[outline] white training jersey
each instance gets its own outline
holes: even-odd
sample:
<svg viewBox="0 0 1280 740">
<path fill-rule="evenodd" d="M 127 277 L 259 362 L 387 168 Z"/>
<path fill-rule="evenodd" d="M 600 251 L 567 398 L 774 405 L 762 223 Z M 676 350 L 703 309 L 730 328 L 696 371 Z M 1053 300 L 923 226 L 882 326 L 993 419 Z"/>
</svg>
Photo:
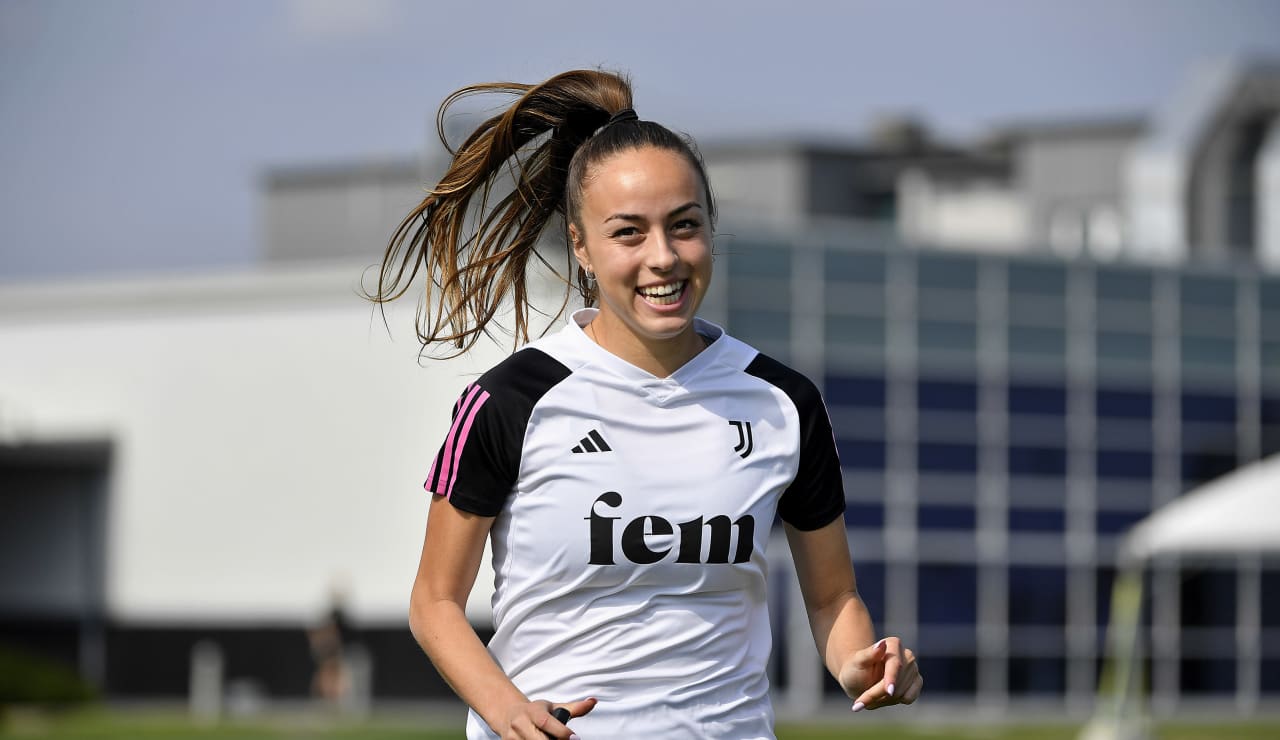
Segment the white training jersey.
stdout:
<svg viewBox="0 0 1280 740">
<path fill-rule="evenodd" d="M 508 676 L 530 698 L 560 702 L 597 697 L 593 712 L 570 723 L 582 738 L 774 738 L 766 665 L 771 648 L 764 554 L 775 515 L 801 530 L 818 529 L 843 515 L 844 496 L 830 423 L 816 387 L 804 377 L 699 319 L 694 327 L 710 344 L 669 378 L 657 378 L 601 348 L 581 330 L 596 310 L 582 309 L 561 332 L 527 345 L 466 388 L 454 409 L 453 424 L 428 476 L 426 488 L 465 511 L 495 518 L 491 532 L 495 585 L 491 653 Z M 466 724 L 468 739 L 496 738 L 474 711 Z"/>
</svg>

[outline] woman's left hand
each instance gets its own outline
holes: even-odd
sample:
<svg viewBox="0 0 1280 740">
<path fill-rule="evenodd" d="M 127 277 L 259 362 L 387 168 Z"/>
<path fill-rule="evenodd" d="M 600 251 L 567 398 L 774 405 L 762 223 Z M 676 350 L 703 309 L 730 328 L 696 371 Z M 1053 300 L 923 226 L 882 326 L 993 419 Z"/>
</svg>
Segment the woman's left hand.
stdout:
<svg viewBox="0 0 1280 740">
<path fill-rule="evenodd" d="M 923 683 L 913 652 L 903 647 L 898 637 L 886 637 L 871 646 L 855 652 L 845 663 L 840 670 L 838 681 L 848 696 L 855 699 L 853 711 L 870 710 L 896 704 L 911 704 L 917 699 L 922 689 Z"/>
</svg>

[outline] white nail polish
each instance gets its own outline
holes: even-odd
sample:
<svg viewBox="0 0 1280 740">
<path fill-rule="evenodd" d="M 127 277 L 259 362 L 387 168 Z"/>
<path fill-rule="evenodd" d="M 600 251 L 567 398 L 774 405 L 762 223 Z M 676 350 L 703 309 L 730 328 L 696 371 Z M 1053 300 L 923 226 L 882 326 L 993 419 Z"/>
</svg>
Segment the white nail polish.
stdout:
<svg viewBox="0 0 1280 740">
<path fill-rule="evenodd" d="M 852 707 L 852 711 L 856 713 L 861 711 L 865 708 L 865 704 L 859 701 L 855 703 Z"/>
<path fill-rule="evenodd" d="M 889 696 L 893 696 L 895 691 L 895 684 L 891 683 L 887 686 L 887 692 Z"/>
</svg>

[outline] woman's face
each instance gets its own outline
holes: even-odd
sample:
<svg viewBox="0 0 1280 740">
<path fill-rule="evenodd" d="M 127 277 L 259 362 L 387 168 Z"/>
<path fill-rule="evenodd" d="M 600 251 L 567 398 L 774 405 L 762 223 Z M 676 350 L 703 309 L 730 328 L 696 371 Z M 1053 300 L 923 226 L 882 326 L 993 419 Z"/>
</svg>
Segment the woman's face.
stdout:
<svg viewBox="0 0 1280 740">
<path fill-rule="evenodd" d="M 588 169 L 583 185 L 579 223 L 569 225 L 577 261 L 596 276 L 600 314 L 594 321 L 604 321 L 608 330 L 624 329 L 643 345 L 690 336 L 692 321 L 710 282 L 712 233 L 705 187 L 696 171 L 682 154 L 652 146 L 622 152 Z"/>
</svg>

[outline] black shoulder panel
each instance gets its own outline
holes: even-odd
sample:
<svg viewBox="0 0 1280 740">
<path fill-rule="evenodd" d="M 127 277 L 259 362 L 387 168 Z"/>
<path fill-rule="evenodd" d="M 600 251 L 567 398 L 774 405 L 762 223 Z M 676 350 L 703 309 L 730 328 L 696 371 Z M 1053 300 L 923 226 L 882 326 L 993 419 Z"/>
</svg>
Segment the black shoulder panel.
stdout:
<svg viewBox="0 0 1280 740">
<path fill-rule="evenodd" d="M 801 530 L 811 530 L 823 527 L 844 514 L 845 502 L 840 466 L 828 413 L 818 389 L 808 378 L 774 359 L 759 353 L 748 366 L 746 372 L 782 390 L 794 403 L 800 418 L 800 458 L 795 479 L 783 494 L 778 507 L 779 515 L 784 521 Z"/>
<path fill-rule="evenodd" d="M 485 516 L 497 516 L 516 482 L 527 425 L 534 407 L 547 392 L 571 374 L 570 369 L 541 350 L 527 348 L 517 352 L 487 372 L 465 389 L 454 408 L 452 424 L 425 483 L 426 490 L 447 497 L 456 508 Z"/>
</svg>

